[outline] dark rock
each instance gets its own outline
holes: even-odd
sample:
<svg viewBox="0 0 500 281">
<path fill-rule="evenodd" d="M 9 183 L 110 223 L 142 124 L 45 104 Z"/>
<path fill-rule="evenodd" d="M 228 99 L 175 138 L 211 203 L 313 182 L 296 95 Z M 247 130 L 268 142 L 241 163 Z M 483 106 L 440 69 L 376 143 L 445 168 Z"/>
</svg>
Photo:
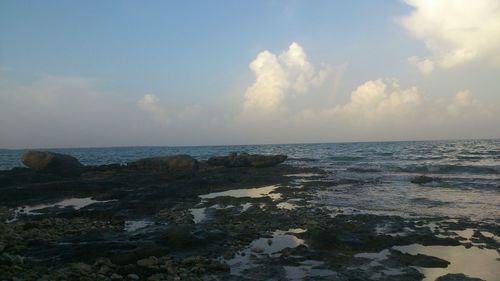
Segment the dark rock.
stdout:
<svg viewBox="0 0 500 281">
<path fill-rule="evenodd" d="M 72 177 L 79 176 L 83 171 L 83 165 L 75 158 L 71 156 L 57 153 L 42 151 L 33 151 L 31 150 L 26 152 L 22 156 L 22 160 L 23 164 L 34 170 L 38 172 L 54 174 L 65 177 Z"/>
<path fill-rule="evenodd" d="M 209 231 L 190 225 L 177 225 L 171 227 L 165 231 L 161 238 L 161 242 L 170 248 L 179 250 L 183 250 L 196 248 L 201 246 L 206 247 L 211 244 L 218 241 L 223 241 L 226 237 L 222 232 L 215 230 Z"/>
<path fill-rule="evenodd" d="M 193 172 L 198 170 L 198 161 L 190 156 L 188 155 L 175 155 L 171 156 L 153 157 L 140 159 L 136 161 L 128 163 L 128 166 L 133 169 L 160 172 Z"/>
<path fill-rule="evenodd" d="M 232 153 L 227 156 L 222 156 L 212 157 L 208 159 L 208 164 L 212 166 L 237 167 L 253 167 L 257 168 L 270 167 L 275 166 L 283 162 L 287 159 L 287 155 L 265 155 L 242 153 L 240 154 Z"/>
<path fill-rule="evenodd" d="M 431 256 L 420 254 L 414 255 L 403 253 L 397 251 L 393 251 L 391 255 L 398 258 L 403 264 L 408 265 L 429 268 L 446 268 L 451 263 L 447 261 L 433 256 Z"/>
<path fill-rule="evenodd" d="M 470 277 L 461 273 L 457 274 L 448 274 L 441 276 L 436 279 L 436 281 L 485 281 L 482 279 L 478 278 Z"/>
<path fill-rule="evenodd" d="M 129 273 L 131 274 L 127 275 L 127 280 L 139 280 L 142 278 L 138 277 L 140 276 L 134 273 Z"/>
<path fill-rule="evenodd" d="M 123 277 L 120 275 L 115 273 L 111 275 L 110 279 L 113 280 L 123 280 Z"/>
<path fill-rule="evenodd" d="M 428 183 L 433 181 L 435 180 L 431 177 L 425 176 L 426 175 L 422 175 L 417 177 L 416 177 L 410 182 L 417 184 L 423 184 Z"/>
<path fill-rule="evenodd" d="M 194 234 L 189 226 L 185 225 L 178 225 L 180 226 L 170 228 L 163 237 L 164 241 L 171 247 L 175 249 L 185 249 L 195 247 L 202 243 L 203 239 L 197 235 Z"/>
<path fill-rule="evenodd" d="M 229 159 L 229 157 L 227 156 L 216 156 L 208 159 L 207 163 L 211 166 L 219 166 L 230 167 L 232 163 Z"/>
<path fill-rule="evenodd" d="M 128 274 L 127 277 L 128 280 L 140 280 L 140 277 L 136 274 Z"/>
</svg>

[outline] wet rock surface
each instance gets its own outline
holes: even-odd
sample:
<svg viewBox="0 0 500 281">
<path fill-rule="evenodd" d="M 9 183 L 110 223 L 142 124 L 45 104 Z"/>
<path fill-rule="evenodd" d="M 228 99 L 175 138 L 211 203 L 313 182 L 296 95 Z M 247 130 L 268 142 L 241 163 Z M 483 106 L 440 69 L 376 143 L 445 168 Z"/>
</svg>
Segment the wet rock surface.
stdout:
<svg viewBox="0 0 500 281">
<path fill-rule="evenodd" d="M 271 167 L 279 164 L 283 162 L 287 159 L 287 155 L 260 155 L 244 153 L 239 154 L 235 153 L 232 153 L 228 156 L 220 156 L 212 157 L 207 160 L 208 164 L 212 166 L 237 167 L 251 167 L 260 168 Z"/>
<path fill-rule="evenodd" d="M 195 172 L 198 168 L 198 161 L 190 156 L 188 155 L 175 155 L 171 156 L 153 157 L 140 159 L 134 162 L 128 163 L 128 167 L 132 169 L 161 172 Z"/>
<path fill-rule="evenodd" d="M 148 160 L 135 165 L 113 165 L 86 167 L 80 177 L 69 178 L 53 174 L 41 174 L 31 169 L 14 169 L 0 173 L 0 280 L 47 280 L 422 280 L 425 276 L 420 269 L 431 268 L 446 269 L 453 262 L 441 257 L 422 253 L 408 253 L 398 248 L 412 245 L 484 249 L 499 251 L 499 225 L 445 218 L 410 218 L 362 213 L 354 214 L 330 209 L 315 202 L 315 191 L 343 185 L 341 181 L 326 178 L 322 170 L 279 164 L 268 165 L 254 164 L 223 165 L 198 161 L 200 166 L 194 170 L 188 157 L 172 159 L 180 169 L 172 169 L 165 159 Z M 453 274 L 443 275 L 440 280 L 480 280 L 448 278 L 475 278 Z M 221 157 L 217 160 L 236 163 L 241 154 Z M 263 161 L 269 164 L 285 160 L 270 157 Z M 80 198 L 72 201 L 67 198 Z"/>
<path fill-rule="evenodd" d="M 431 177 L 423 175 L 419 176 L 418 176 L 411 180 L 412 183 L 419 184 L 424 184 L 429 183 L 434 181 L 435 180 Z"/>
</svg>

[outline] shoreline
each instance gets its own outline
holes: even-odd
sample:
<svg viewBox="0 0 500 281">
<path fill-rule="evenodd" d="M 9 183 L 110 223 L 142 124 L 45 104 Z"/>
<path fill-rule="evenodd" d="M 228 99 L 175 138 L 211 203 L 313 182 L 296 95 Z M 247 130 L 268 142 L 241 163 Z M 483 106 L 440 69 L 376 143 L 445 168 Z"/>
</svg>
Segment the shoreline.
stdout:
<svg viewBox="0 0 500 281">
<path fill-rule="evenodd" d="M 426 271 L 450 268 L 458 262 L 424 252 L 440 247 L 460 253 L 474 253 L 485 259 L 485 267 L 499 261 L 491 258 L 492 253 L 500 249 L 500 225 L 446 217 L 417 217 L 412 219 L 396 216 L 346 212 L 342 209 L 332 210 L 318 201 L 318 191 L 343 187 L 319 168 L 308 168 L 281 164 L 265 168 L 239 167 L 234 168 L 218 167 L 198 171 L 194 173 L 170 173 L 132 170 L 128 167 L 108 165 L 86 169 L 79 178 L 67 178 L 37 173 L 29 169 L 21 168 L 0 172 L 0 219 L 1 279 L 83 280 L 301 280 L 308 277 L 314 280 L 366 280 L 376 276 L 375 280 L 423 280 Z M 18 207 L 40 205 L 30 209 Z"/>
</svg>

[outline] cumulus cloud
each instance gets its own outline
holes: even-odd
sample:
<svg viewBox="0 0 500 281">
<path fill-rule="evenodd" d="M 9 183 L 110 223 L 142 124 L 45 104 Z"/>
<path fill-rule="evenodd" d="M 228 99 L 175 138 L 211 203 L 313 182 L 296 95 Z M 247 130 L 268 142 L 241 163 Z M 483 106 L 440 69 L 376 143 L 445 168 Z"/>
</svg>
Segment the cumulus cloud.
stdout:
<svg viewBox="0 0 500 281">
<path fill-rule="evenodd" d="M 48 76 L 32 81 L 21 81 L 7 75 L 0 75 L 0 147 L 43 147 L 139 145 L 180 145 L 311 142 L 450 138 L 473 137 L 499 137 L 497 128 L 500 117 L 500 108 L 495 101 L 482 103 L 480 93 L 464 89 L 436 94 L 413 85 L 406 85 L 395 79 L 375 79 L 362 82 L 338 94 L 336 99 L 331 98 L 338 85 L 344 66 L 339 67 L 325 66 L 318 67 L 311 63 L 303 48 L 293 42 L 288 49 L 277 55 L 264 50 L 251 62 L 250 67 L 255 76 L 254 83 L 238 92 L 238 103 L 234 103 L 234 99 L 218 100 L 213 104 L 202 104 L 182 105 L 168 99 L 168 95 L 148 94 L 135 98 L 119 93 L 104 91 L 99 81 L 82 77 Z M 414 58 L 414 62 L 421 65 L 424 72 L 431 72 L 435 62 Z"/>
<path fill-rule="evenodd" d="M 463 90 L 465 91 L 460 91 L 456 93 L 451 102 L 447 107 L 447 111 L 449 115 L 455 117 L 459 116 L 462 111 L 468 107 L 472 105 L 473 101 L 469 91 L 467 90 Z"/>
<path fill-rule="evenodd" d="M 411 56 L 413 57 L 408 58 L 408 62 L 413 66 L 417 68 L 419 72 L 423 74 L 424 75 L 429 75 L 433 72 L 435 62 L 430 59 L 425 59 L 419 58 L 415 56 Z"/>
<path fill-rule="evenodd" d="M 353 89 L 346 103 L 337 104 L 326 95 L 318 95 L 318 90 L 321 86 L 323 92 L 334 92 L 339 83 L 324 83 L 329 80 L 334 82 L 340 75 L 334 75 L 333 68 L 328 66 L 319 69 L 311 64 L 304 50 L 296 43 L 292 43 L 288 49 L 279 55 L 266 51 L 261 52 L 250 65 L 256 79 L 252 85 L 245 90 L 243 112 L 235 120 L 234 126 L 243 131 L 241 135 L 250 135 L 257 139 L 249 139 L 258 142 L 263 135 L 268 142 L 294 141 L 299 142 L 343 140 L 445 138 L 471 135 L 480 136 L 488 135 L 488 126 L 492 126 L 500 115 L 498 107 L 485 105 L 474 99 L 470 91 L 464 90 L 447 97 L 430 93 L 424 93 L 414 85 L 401 86 L 398 79 L 378 79 L 365 81 Z M 422 59 L 413 57 L 408 60 L 418 67 L 423 74 L 431 74 L 437 63 L 430 59 Z M 258 109 L 266 114 L 255 114 Z M 312 99 L 317 99 L 315 103 L 307 102 Z"/>
<path fill-rule="evenodd" d="M 168 118 L 166 110 L 159 104 L 159 100 L 155 95 L 151 94 L 147 94 L 143 96 L 143 98 L 138 101 L 138 106 L 144 111 L 151 115 L 151 116 L 154 120 L 160 124 L 166 124 L 170 122 L 169 118 Z"/>
<path fill-rule="evenodd" d="M 333 117 L 341 118 L 350 122 L 355 122 L 372 123 L 392 121 L 410 117 L 415 115 L 417 109 L 422 102 L 422 96 L 418 91 L 416 87 L 401 89 L 397 80 L 394 79 L 386 81 L 380 79 L 368 81 L 357 87 L 351 94 L 350 102 L 346 104 L 334 107 L 331 111 Z"/>
<path fill-rule="evenodd" d="M 275 110 L 281 106 L 286 98 L 292 98 L 297 95 L 306 94 L 322 85 L 332 72 L 332 66 L 324 66 L 316 70 L 309 60 L 303 48 L 298 43 L 294 42 L 278 56 L 268 51 L 262 51 L 250 64 L 250 68 L 254 74 L 255 78 L 255 82 L 245 92 L 244 108 L 247 110 L 261 110 L 270 111 Z"/>
<path fill-rule="evenodd" d="M 428 58 L 411 57 L 408 62 L 414 65 L 424 74 L 429 74 L 434 69 L 434 65 L 444 68 L 451 68 L 472 61 L 492 57 L 497 60 L 500 58 L 500 2 L 496 0 L 442 0 L 438 1 L 426 0 L 405 0 L 407 4 L 416 8 L 410 15 L 400 18 L 399 22 L 415 37 L 422 40 L 432 55 Z"/>
</svg>

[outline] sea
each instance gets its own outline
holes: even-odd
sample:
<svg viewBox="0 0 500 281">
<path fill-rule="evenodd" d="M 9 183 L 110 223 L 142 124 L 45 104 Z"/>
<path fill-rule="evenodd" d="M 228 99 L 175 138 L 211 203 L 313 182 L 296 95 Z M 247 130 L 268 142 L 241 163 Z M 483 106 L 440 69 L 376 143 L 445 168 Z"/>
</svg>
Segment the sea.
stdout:
<svg viewBox="0 0 500 281">
<path fill-rule="evenodd" d="M 326 188 L 313 189 L 317 199 L 312 203 L 345 212 L 418 217 L 452 217 L 496 223 L 500 222 L 500 139 L 487 140 L 408 141 L 396 142 L 370 142 L 303 144 L 239 145 L 229 146 L 137 147 L 81 148 L 46 149 L 52 151 L 72 155 L 88 166 L 113 163 L 123 164 L 140 158 L 163 155 L 188 154 L 198 159 L 206 159 L 215 155 L 225 155 L 231 152 L 243 152 L 265 154 L 286 154 L 289 158 L 285 163 L 298 166 L 320 168 L 326 172 L 321 181 L 327 181 Z M 23 166 L 20 160 L 23 150 L 6 150 L 0 149 L 0 171 Z M 411 183 L 412 179 L 422 174 L 434 178 L 433 182 L 422 185 Z"/>
</svg>

